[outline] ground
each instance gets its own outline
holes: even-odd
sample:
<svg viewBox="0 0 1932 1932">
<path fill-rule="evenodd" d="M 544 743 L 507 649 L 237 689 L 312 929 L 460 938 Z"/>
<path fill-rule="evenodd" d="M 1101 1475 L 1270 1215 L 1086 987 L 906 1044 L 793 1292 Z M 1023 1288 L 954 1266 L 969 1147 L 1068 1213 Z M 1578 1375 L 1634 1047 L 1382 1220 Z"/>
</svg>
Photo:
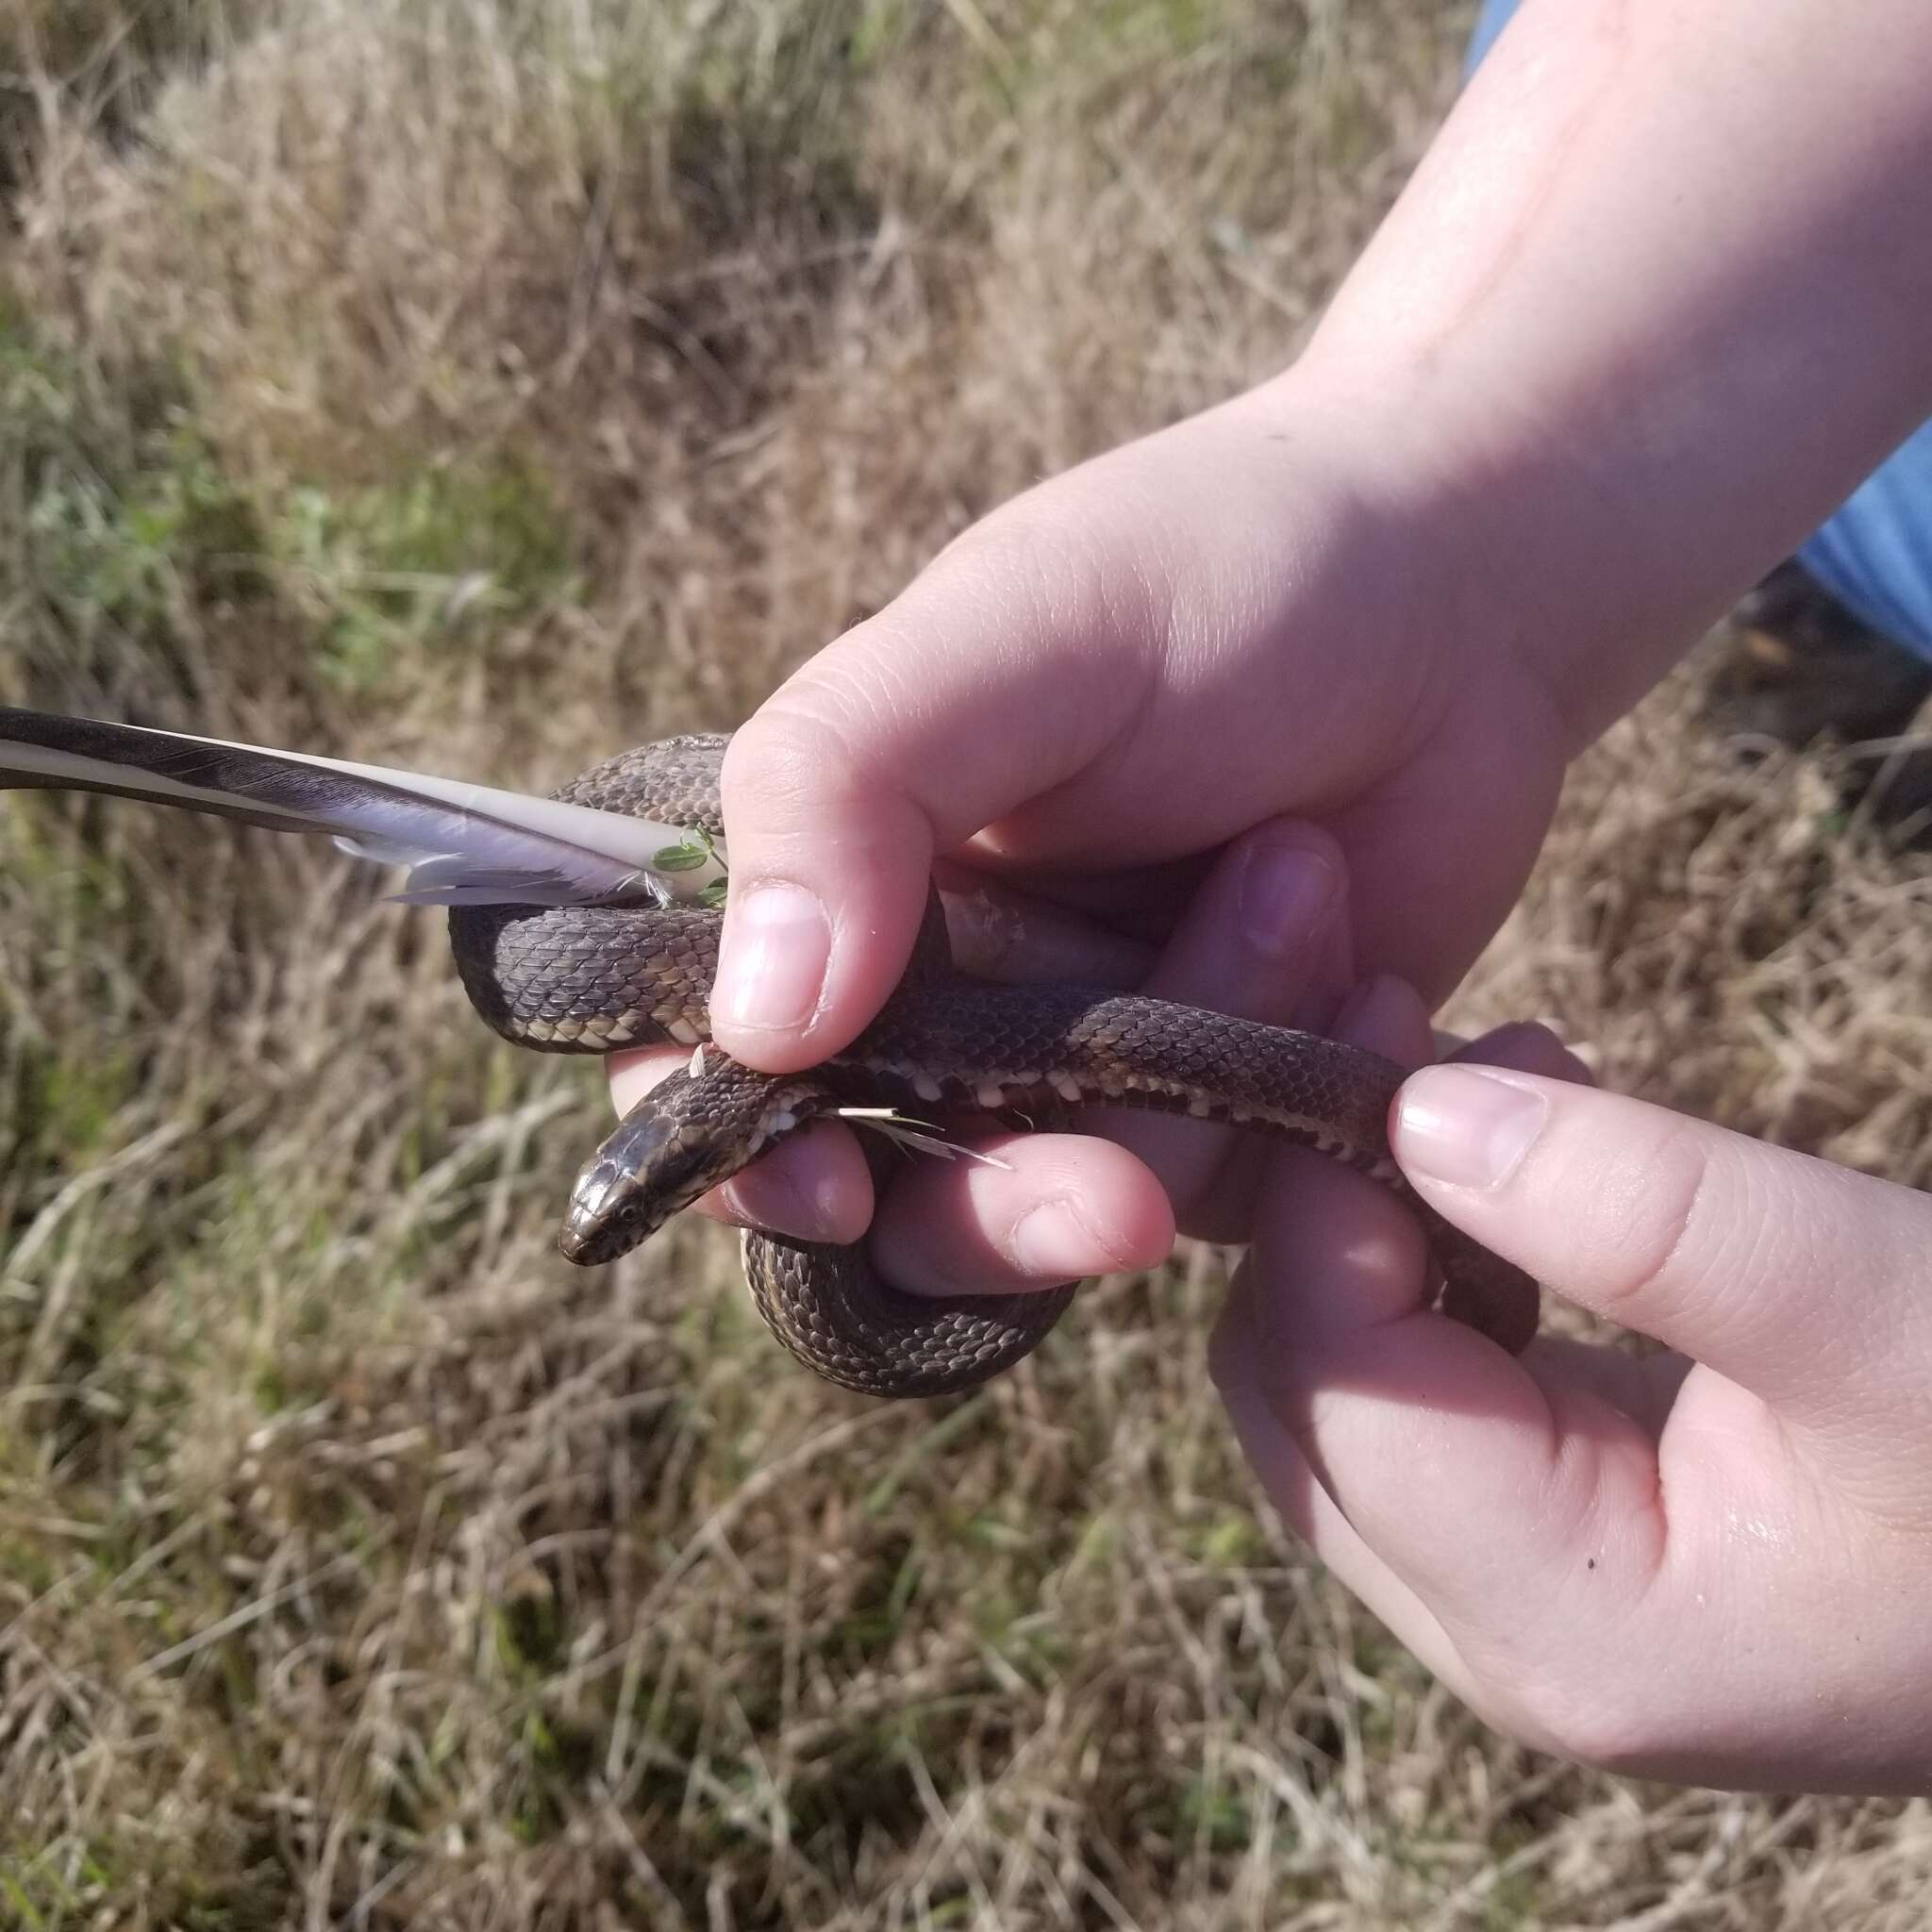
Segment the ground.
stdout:
<svg viewBox="0 0 1932 1932">
<path fill-rule="evenodd" d="M 494 1043 L 466 1010 L 434 914 L 399 910 L 335 854 L 117 803 L 0 800 L 0 1923 L 37 1927 L 1916 1927 L 1932 1871 L 1927 1806 L 1733 1798 L 1637 1786 L 1512 1749 L 1473 1721 L 1259 1509 L 1203 1369 L 1222 1257 L 1102 1284 L 1022 1374 L 950 1405 L 876 1407 L 797 1374 L 748 1313 L 728 1237 L 683 1224 L 611 1273 L 573 1272 L 551 1245 L 570 1174 L 607 1120 L 595 1074 Z M 1 15 L 0 173 L 12 242 L 0 274 L 0 697 L 541 787 L 624 742 L 738 719 L 788 666 L 891 594 L 964 523 L 1033 479 L 1278 367 L 1398 186 L 1451 97 L 1462 9 L 1418 0 L 12 0 Z M 1922 965 L 1932 867 L 1840 794 L 1828 757 L 1744 756 L 1703 721 L 1707 678 L 1695 662 L 1580 764 L 1526 902 L 1457 1001 L 1461 1020 L 1547 1016 L 1612 1083 L 1923 1187 L 1932 1180 L 1932 1016 Z"/>
</svg>

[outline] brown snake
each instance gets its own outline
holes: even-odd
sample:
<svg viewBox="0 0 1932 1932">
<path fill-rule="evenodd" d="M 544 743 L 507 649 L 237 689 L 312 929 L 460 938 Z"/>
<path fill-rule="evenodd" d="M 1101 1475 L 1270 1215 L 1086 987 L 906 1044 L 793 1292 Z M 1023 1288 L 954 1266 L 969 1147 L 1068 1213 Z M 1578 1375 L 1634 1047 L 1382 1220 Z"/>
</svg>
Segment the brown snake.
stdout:
<svg viewBox="0 0 1932 1932">
<path fill-rule="evenodd" d="M 1385 1120 L 1403 1070 L 1374 1054 L 1315 1036 L 1113 991 L 1051 985 L 998 986 L 955 975 L 936 892 L 910 967 L 875 1020 L 844 1052 L 803 1074 L 763 1076 L 710 1049 L 641 1100 L 581 1173 L 560 1242 L 566 1255 L 587 1264 L 613 1259 L 798 1125 L 842 1106 L 887 1102 L 1031 1125 L 1063 1124 L 1082 1106 L 1137 1107 L 1237 1124 L 1317 1148 L 1389 1186 L 1423 1222 L 1444 1276 L 1443 1308 L 1515 1353 L 1536 1332 L 1536 1283 L 1435 1215 L 1410 1190 L 1390 1157 Z M 485 1019 L 508 1039 L 538 1050 L 601 1054 L 638 1044 L 707 1042 L 720 913 L 691 908 L 487 906 L 451 911 L 452 946 L 466 990 Z M 928 1396 L 968 1388 L 1014 1364 L 1038 1345 L 1071 1302 L 1075 1284 L 1040 1292 L 928 1298 L 897 1291 L 872 1272 L 862 1251 L 752 1234 L 745 1239 L 745 1268 L 759 1312 L 791 1354 L 835 1383 L 878 1396 Z M 625 753 L 588 771 L 555 794 L 582 805 L 660 819 L 722 839 L 717 783 L 725 737 L 691 734 Z"/>
</svg>

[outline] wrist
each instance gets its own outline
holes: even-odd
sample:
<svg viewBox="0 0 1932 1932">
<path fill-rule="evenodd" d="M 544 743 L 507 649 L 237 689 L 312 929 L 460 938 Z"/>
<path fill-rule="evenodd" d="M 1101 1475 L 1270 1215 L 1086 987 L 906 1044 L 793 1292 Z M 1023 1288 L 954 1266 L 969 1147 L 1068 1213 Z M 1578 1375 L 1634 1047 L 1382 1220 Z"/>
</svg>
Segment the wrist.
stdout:
<svg viewBox="0 0 1932 1932">
<path fill-rule="evenodd" d="M 1411 503 L 1405 519 L 1455 543 L 1445 581 L 1454 624 L 1469 636 L 1501 635 L 1544 678 L 1574 741 L 1587 739 L 1641 693 L 1707 624 L 1835 508 L 1932 408 L 1931 232 L 1918 216 L 1932 141 L 1920 75 L 1932 49 L 1932 14 L 1903 0 L 1855 11 L 1824 37 L 1804 9 L 1679 8 L 1658 0 L 1619 8 L 1584 1 L 1528 9 L 1487 61 L 1284 384 L 1345 398 Z"/>
<path fill-rule="evenodd" d="M 1677 558 L 1643 526 L 1659 509 L 1641 486 L 1574 438 L 1564 410 L 1538 411 L 1522 393 L 1473 391 L 1443 372 L 1424 342 L 1324 327 L 1300 359 L 1258 391 L 1271 407 L 1341 423 L 1353 457 L 1348 484 L 1383 537 L 1377 548 L 1392 563 L 1417 633 L 1436 640 L 1445 671 L 1460 686 L 1508 681 L 1527 688 L 1549 714 L 1566 759 L 1583 749 L 1664 674 L 1780 552 L 1774 540 L 1759 559 L 1747 536 L 1726 567 L 1721 535 Z"/>
</svg>

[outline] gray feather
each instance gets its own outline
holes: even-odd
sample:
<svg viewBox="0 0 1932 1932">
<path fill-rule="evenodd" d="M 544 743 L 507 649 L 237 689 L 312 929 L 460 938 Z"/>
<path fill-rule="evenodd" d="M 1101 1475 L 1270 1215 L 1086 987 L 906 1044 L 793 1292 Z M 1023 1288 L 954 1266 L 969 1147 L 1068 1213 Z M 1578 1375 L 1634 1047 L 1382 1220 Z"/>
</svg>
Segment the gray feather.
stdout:
<svg viewBox="0 0 1932 1932">
<path fill-rule="evenodd" d="M 0 707 L 0 789 L 31 787 L 94 791 L 221 815 L 272 829 L 331 836 L 344 852 L 374 862 L 411 868 L 403 900 L 425 904 L 516 903 L 552 905 L 693 899 L 722 873 L 718 866 L 667 874 L 655 865 L 656 854 L 686 841 L 680 827 L 430 775 L 133 726 Z"/>
</svg>

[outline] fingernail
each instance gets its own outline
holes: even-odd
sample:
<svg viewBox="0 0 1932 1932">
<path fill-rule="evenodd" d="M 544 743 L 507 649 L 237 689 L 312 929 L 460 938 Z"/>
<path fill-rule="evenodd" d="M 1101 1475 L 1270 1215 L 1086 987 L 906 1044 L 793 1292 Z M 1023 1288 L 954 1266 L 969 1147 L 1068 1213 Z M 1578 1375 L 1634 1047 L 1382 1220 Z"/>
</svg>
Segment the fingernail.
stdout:
<svg viewBox="0 0 1932 1932">
<path fill-rule="evenodd" d="M 798 1027 L 812 1016 L 821 997 L 830 952 L 830 924 L 817 897 L 798 886 L 781 882 L 758 885 L 727 901 L 725 941 L 710 1002 L 713 1019 L 756 1031 Z"/>
<path fill-rule="evenodd" d="M 1068 1279 L 1085 1275 L 1107 1264 L 1097 1255 L 1103 1245 L 1069 1203 L 1055 1199 L 1033 1208 L 1015 1224 L 1008 1244 L 1008 1257 L 1024 1272 L 1043 1277 Z"/>
<path fill-rule="evenodd" d="M 1535 1087 L 1522 1085 L 1486 1069 L 1446 1064 L 1422 1071 L 1406 1082 L 1397 1104 L 1396 1152 L 1404 1165 L 1424 1175 L 1457 1186 L 1483 1190 L 1498 1188 L 1511 1176 L 1540 1134 L 1549 1109 L 1546 1096 Z"/>
<path fill-rule="evenodd" d="M 1336 868 L 1324 856 L 1305 845 L 1261 840 L 1250 845 L 1239 885 L 1237 915 L 1239 928 L 1244 940 L 1266 955 L 1279 957 L 1298 952 L 1306 945 L 1338 895 L 1339 879 Z"/>
</svg>

